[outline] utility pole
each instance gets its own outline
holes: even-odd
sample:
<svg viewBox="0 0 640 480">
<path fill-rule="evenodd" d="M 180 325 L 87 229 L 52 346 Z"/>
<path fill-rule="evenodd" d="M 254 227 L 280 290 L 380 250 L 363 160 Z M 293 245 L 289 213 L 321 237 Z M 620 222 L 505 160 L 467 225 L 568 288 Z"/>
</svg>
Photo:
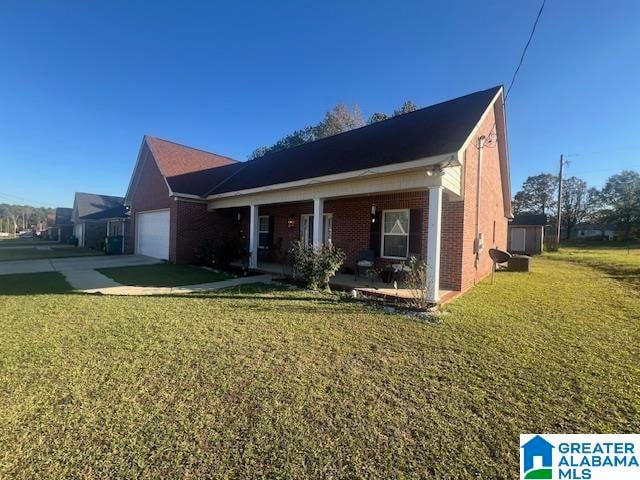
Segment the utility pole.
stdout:
<svg viewBox="0 0 640 480">
<path fill-rule="evenodd" d="M 562 153 L 560 156 L 560 164 L 558 182 L 558 188 L 557 211 L 556 234 L 556 249 L 559 249 L 561 228 L 561 212 L 562 190 L 563 179 L 564 161 Z"/>
</svg>

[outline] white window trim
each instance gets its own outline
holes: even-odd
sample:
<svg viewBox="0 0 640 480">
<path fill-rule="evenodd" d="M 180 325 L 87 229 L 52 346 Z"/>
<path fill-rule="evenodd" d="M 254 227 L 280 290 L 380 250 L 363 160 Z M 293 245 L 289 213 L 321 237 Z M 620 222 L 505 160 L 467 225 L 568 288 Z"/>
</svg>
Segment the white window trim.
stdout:
<svg viewBox="0 0 640 480">
<path fill-rule="evenodd" d="M 309 227 L 311 227 L 311 217 L 315 216 L 312 214 L 301 214 L 300 229 L 300 236 L 301 240 L 306 240 L 304 237 L 303 224 L 305 223 L 301 220 L 306 217 Z M 328 233 L 327 244 L 333 243 L 332 239 L 333 221 L 332 221 L 331 229 Z M 333 213 L 323 213 L 323 229 L 324 227 L 326 218 L 330 218 L 333 220 Z M 322 236 L 324 237 L 324 231 Z"/>
<path fill-rule="evenodd" d="M 406 260 L 409 256 L 409 249 L 410 227 L 410 209 L 390 209 L 382 211 L 381 221 L 380 229 L 381 227 L 381 243 L 380 250 L 381 258 L 387 259 L 398 260 Z M 385 214 L 388 212 L 407 212 L 408 216 L 408 225 L 406 237 L 406 247 L 407 255 L 404 257 L 392 256 L 388 256 L 384 255 L 384 241 L 385 235 L 394 236 L 406 236 L 401 234 L 384 233 L 385 218 Z"/>
<path fill-rule="evenodd" d="M 258 248 L 261 249 L 265 249 L 268 247 L 259 245 L 260 241 L 260 235 L 263 234 L 268 234 L 270 233 L 269 226 L 269 216 L 267 215 L 262 215 L 258 217 Z M 262 230 L 260 229 L 261 225 L 261 221 L 264 219 L 267 219 L 267 230 Z"/>
</svg>

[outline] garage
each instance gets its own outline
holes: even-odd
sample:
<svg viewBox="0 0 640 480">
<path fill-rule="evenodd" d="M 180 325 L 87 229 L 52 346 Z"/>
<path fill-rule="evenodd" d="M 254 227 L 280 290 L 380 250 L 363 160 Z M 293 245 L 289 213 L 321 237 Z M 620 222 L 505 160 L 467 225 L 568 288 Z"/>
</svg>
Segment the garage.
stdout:
<svg viewBox="0 0 640 480">
<path fill-rule="evenodd" d="M 154 211 L 142 212 L 136 213 L 136 253 L 147 256 L 160 259 L 168 260 L 169 256 L 170 222 L 170 213 L 168 209 Z"/>
</svg>

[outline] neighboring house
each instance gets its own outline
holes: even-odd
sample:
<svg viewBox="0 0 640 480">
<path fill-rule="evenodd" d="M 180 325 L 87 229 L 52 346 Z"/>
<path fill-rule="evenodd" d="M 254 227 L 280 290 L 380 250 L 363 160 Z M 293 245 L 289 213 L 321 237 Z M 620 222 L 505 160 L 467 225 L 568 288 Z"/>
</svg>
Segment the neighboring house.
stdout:
<svg viewBox="0 0 640 480">
<path fill-rule="evenodd" d="M 78 245 L 100 250 L 106 237 L 113 235 L 125 235 L 126 213 L 122 197 L 77 192 L 75 196 L 72 216 L 73 226 L 73 235 L 77 238 Z"/>
<path fill-rule="evenodd" d="M 125 200 L 135 219 L 135 241 L 127 249 L 179 263 L 194 261 L 196 251 L 204 242 L 236 238 L 247 242 L 250 266 L 259 269 L 262 258 L 273 258 L 285 251 L 298 237 L 315 244 L 331 243 L 347 252 L 346 266 L 353 269 L 362 251 L 373 251 L 377 264 L 394 264 L 416 254 L 428 263 L 427 298 L 437 302 L 441 290 L 465 291 L 493 270 L 488 248 L 507 249 L 507 220 L 512 217 L 503 87 L 495 87 L 336 135 L 243 162 L 145 136 Z"/>
<path fill-rule="evenodd" d="M 615 230 L 612 226 L 599 224 L 578 224 L 572 228 L 570 238 L 572 240 L 613 240 L 615 236 Z"/>
<path fill-rule="evenodd" d="M 56 241 L 63 243 L 67 243 L 72 235 L 73 233 L 73 226 L 71 221 L 72 209 L 69 208 L 57 207 L 52 219 L 47 218 L 47 228 L 44 234 L 43 238 L 47 240 Z"/>
<path fill-rule="evenodd" d="M 546 214 L 531 214 L 523 213 L 515 216 L 512 222 L 510 222 L 508 229 L 508 248 L 509 252 L 529 255 L 542 254 L 544 243 L 544 235 L 545 227 L 548 223 Z"/>
</svg>

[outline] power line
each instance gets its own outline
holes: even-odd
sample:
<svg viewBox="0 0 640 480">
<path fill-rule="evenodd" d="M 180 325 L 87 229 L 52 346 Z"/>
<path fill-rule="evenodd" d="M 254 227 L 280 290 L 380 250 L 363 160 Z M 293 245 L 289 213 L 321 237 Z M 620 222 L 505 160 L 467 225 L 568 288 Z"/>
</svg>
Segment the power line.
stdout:
<svg viewBox="0 0 640 480">
<path fill-rule="evenodd" d="M 583 152 L 569 154 L 564 157 L 579 157 L 592 156 L 610 153 L 621 151 L 624 151 L 640 149 L 640 145 L 638 146 L 630 146 L 610 148 L 611 149 L 598 150 Z"/>
<path fill-rule="evenodd" d="M 531 32 L 523 50 L 520 59 L 509 86 L 506 92 L 503 104 L 506 103 L 506 100 L 515 82 L 517 76 L 522 65 L 528 49 L 535 33 L 537 26 L 546 3 L 546 0 L 543 0 L 533 25 Z"/>
<path fill-rule="evenodd" d="M 518 63 L 511 80 L 510 84 L 505 93 L 502 103 L 502 107 L 505 107 L 507 98 L 515 83 L 518 74 L 523 64 L 525 57 L 533 38 L 544 8 L 546 4 L 546 0 L 543 0 L 532 27 L 530 34 L 524 47 Z M 496 122 L 495 120 L 489 132 L 485 146 L 491 148 L 495 147 L 495 142 L 492 140 L 495 134 L 494 131 L 496 127 Z"/>
<path fill-rule="evenodd" d="M 593 170 L 584 171 L 572 172 L 572 174 L 577 175 L 582 175 L 584 174 L 595 173 L 613 171 L 621 171 L 627 169 L 629 169 L 640 168 L 640 164 L 636 165 L 624 165 L 612 168 L 609 168 Z"/>
<path fill-rule="evenodd" d="M 43 202 L 31 199 L 29 199 L 17 196 L 4 193 L 0 193 L 0 197 L 4 197 L 6 199 L 10 201 L 19 201 L 28 202 L 34 204 L 38 204 L 48 206 L 54 208 L 57 206 L 55 205 L 47 202 Z"/>
</svg>

